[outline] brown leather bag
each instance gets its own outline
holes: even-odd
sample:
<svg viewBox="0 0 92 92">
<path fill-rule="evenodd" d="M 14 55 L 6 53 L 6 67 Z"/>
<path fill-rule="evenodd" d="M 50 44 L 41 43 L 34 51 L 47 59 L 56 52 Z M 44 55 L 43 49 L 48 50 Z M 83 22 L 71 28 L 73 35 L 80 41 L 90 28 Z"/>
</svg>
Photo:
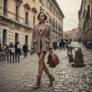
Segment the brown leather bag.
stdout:
<svg viewBox="0 0 92 92">
<path fill-rule="evenodd" d="M 59 60 L 58 56 L 54 53 L 49 53 L 48 58 L 47 64 L 49 64 L 49 67 L 53 68 L 57 66 L 59 64 Z"/>
</svg>

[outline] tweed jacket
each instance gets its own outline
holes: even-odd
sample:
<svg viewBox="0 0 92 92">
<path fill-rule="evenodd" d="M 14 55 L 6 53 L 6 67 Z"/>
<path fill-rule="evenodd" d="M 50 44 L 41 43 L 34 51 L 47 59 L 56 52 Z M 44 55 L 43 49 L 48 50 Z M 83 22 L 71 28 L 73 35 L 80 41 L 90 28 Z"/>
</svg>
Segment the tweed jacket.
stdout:
<svg viewBox="0 0 92 92">
<path fill-rule="evenodd" d="M 52 48 L 52 40 L 51 33 L 52 29 L 50 24 L 49 23 L 45 23 L 45 24 L 42 30 L 42 34 L 40 34 L 40 28 L 39 24 L 34 25 L 33 30 L 32 36 L 31 47 L 32 48 L 34 49 L 34 53 L 39 53 L 41 51 L 40 46 L 40 40 L 42 40 L 42 51 L 49 51 L 50 48 Z"/>
</svg>

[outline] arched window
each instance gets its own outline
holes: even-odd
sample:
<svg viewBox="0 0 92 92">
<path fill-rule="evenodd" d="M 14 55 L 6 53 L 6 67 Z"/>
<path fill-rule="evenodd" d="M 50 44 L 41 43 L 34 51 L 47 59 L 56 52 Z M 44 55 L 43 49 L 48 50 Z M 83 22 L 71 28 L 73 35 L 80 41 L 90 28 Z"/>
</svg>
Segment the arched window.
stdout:
<svg viewBox="0 0 92 92">
<path fill-rule="evenodd" d="M 3 14 L 6 15 L 7 15 L 7 0 L 4 0 L 3 5 Z"/>
</svg>

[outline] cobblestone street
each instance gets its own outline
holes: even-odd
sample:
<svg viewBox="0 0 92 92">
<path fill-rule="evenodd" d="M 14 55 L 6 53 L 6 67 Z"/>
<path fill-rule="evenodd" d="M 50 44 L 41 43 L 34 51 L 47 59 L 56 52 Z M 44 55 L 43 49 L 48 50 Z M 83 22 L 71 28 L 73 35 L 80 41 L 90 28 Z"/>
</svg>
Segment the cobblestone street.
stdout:
<svg viewBox="0 0 92 92">
<path fill-rule="evenodd" d="M 84 56 L 84 60 L 85 60 L 86 67 L 80 68 L 71 67 L 71 63 L 68 62 L 68 58 L 67 55 L 66 50 L 58 50 L 54 51 L 58 56 L 60 60 L 60 64 L 55 68 L 49 68 L 49 69 L 51 73 L 55 78 L 55 81 L 53 86 L 52 87 L 48 87 L 49 81 L 48 77 L 46 76 L 44 72 L 43 73 L 42 78 L 41 82 L 42 81 L 41 87 L 39 89 L 35 89 L 34 86 L 36 82 L 37 74 L 38 65 L 37 58 L 38 58 L 37 55 L 29 55 L 25 58 L 21 58 L 21 59 L 20 63 L 14 63 L 4 62 L 0 62 L 0 92 L 92 92 L 92 50 L 89 50 L 83 47 L 82 46 Z M 76 45 L 81 45 L 77 43 L 72 43 Z M 46 64 L 47 58 L 47 57 L 46 55 L 45 62 Z M 48 64 L 47 67 L 49 67 Z"/>
</svg>

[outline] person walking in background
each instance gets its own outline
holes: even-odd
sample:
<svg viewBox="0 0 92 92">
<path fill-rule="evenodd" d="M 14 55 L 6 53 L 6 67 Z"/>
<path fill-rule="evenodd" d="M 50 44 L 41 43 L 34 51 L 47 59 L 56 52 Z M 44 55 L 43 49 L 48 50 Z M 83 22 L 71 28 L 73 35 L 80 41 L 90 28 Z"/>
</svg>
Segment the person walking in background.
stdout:
<svg viewBox="0 0 92 92">
<path fill-rule="evenodd" d="M 10 43 L 9 51 L 10 53 L 10 64 L 12 61 L 12 59 L 14 64 L 15 51 L 15 49 L 13 43 Z"/>
<path fill-rule="evenodd" d="M 44 62 L 44 59 L 46 55 L 46 54 L 48 50 L 51 54 L 53 52 L 52 48 L 52 44 L 51 31 L 52 31 L 51 26 L 50 24 L 45 22 L 47 18 L 47 16 L 42 12 L 41 11 L 38 15 L 38 17 L 39 23 L 35 25 L 34 24 L 32 38 L 32 44 L 31 42 L 32 47 L 31 45 L 32 52 L 37 53 L 39 57 L 38 64 L 39 62 L 38 71 L 37 82 L 35 86 L 35 87 L 39 88 L 41 83 L 41 78 L 43 70 L 47 75 L 50 80 L 50 85 L 48 86 L 52 86 L 53 85 L 53 81 L 55 80 L 53 76 L 49 73 L 49 71 Z"/>
<path fill-rule="evenodd" d="M 6 61 L 6 57 L 5 52 L 6 48 L 6 44 L 3 44 L 2 47 L 2 61 Z"/>
<path fill-rule="evenodd" d="M 15 62 L 16 60 L 19 64 L 20 60 L 21 50 L 21 47 L 19 42 L 18 40 L 15 44 Z"/>
<path fill-rule="evenodd" d="M 73 56 L 72 52 L 73 53 L 72 51 L 73 49 L 74 48 L 68 45 L 67 48 L 67 55 L 69 59 L 69 62 L 74 62 Z"/>
<path fill-rule="evenodd" d="M 25 58 L 27 56 L 28 48 L 28 46 L 26 42 L 23 46 L 23 50 L 24 56 Z"/>
<path fill-rule="evenodd" d="M 6 44 L 5 55 L 6 53 L 6 60 L 9 61 L 9 46 L 10 45 Z M 14 52 L 15 52 L 15 51 L 14 50 Z"/>
</svg>

